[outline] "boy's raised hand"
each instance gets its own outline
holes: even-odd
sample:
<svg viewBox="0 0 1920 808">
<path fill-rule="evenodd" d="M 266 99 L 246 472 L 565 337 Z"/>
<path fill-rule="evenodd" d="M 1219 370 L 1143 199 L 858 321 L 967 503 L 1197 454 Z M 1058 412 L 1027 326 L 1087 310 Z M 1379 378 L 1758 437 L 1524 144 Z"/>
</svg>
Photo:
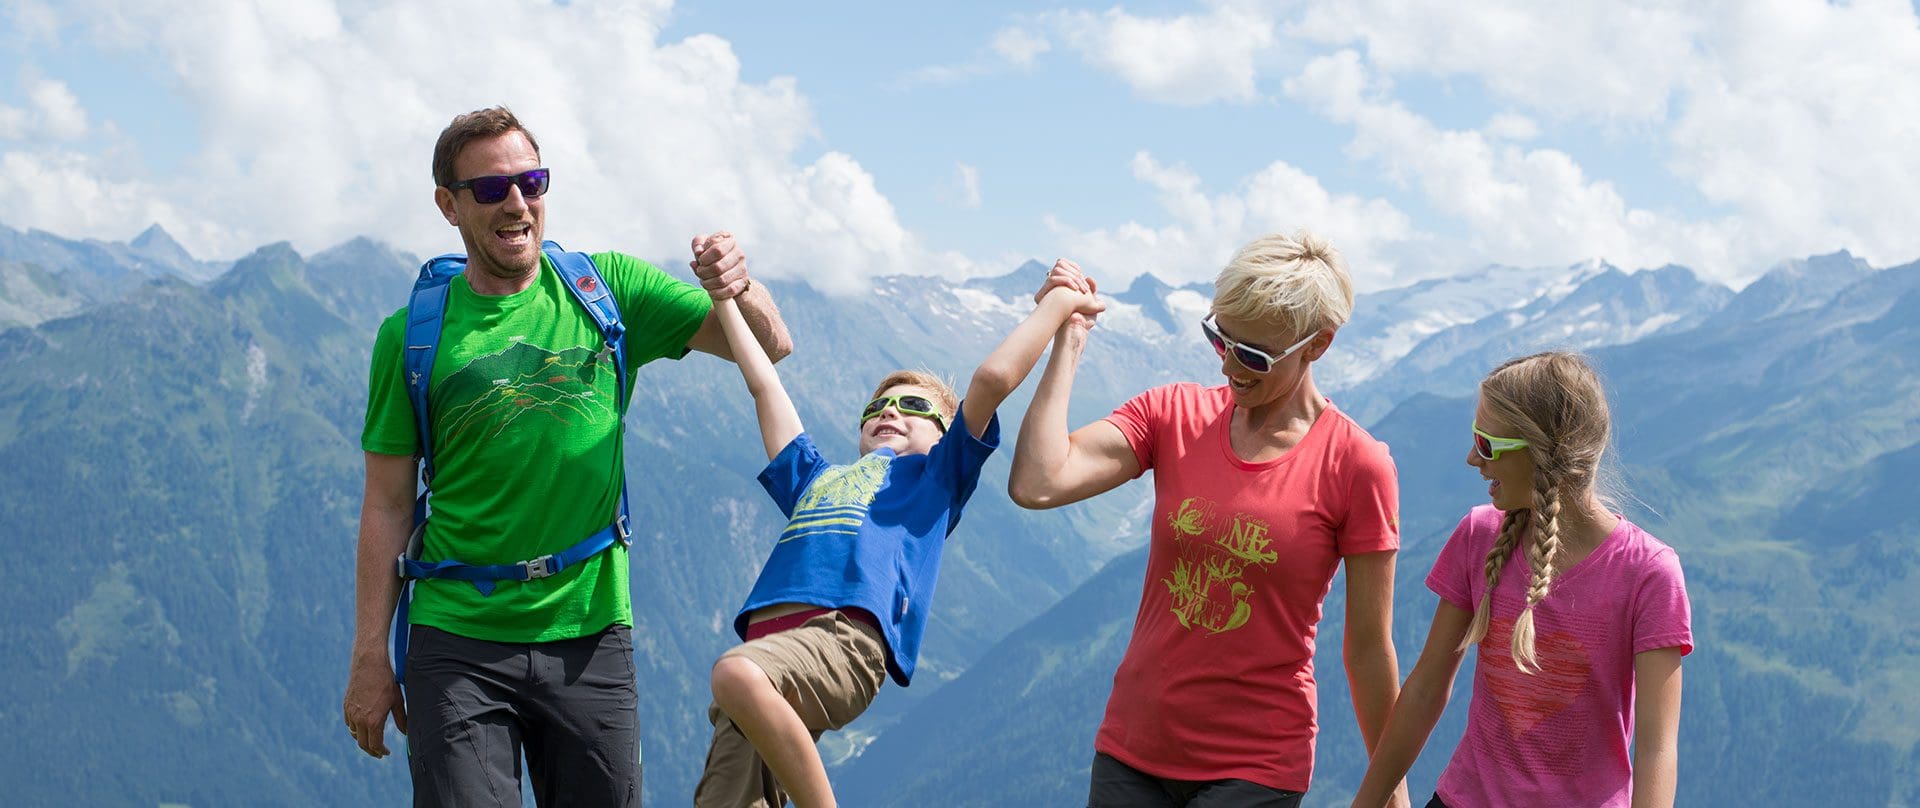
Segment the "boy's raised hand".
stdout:
<svg viewBox="0 0 1920 808">
<path fill-rule="evenodd" d="M 1069 259 L 1059 258 L 1050 270 L 1040 290 L 1036 292 L 1035 299 L 1037 305 L 1056 289 L 1065 288 L 1079 294 L 1083 299 L 1078 301 L 1066 324 L 1085 330 L 1092 328 L 1098 315 L 1104 311 L 1105 305 L 1097 298 L 1097 282 L 1085 273 L 1077 263 Z"/>
<path fill-rule="evenodd" d="M 1029 374 L 1049 343 L 1073 331 L 1073 323 L 1082 323 L 1080 334 L 1105 307 L 1095 295 L 1096 286 L 1073 261 L 1064 258 L 1056 261 L 1036 296 L 1036 307 L 989 353 L 976 370 L 969 384 L 961 409 L 964 421 L 974 437 L 981 438 L 991 423 L 995 410 Z"/>
<path fill-rule="evenodd" d="M 1034 295 L 1036 305 L 1044 298 L 1050 290 L 1058 286 L 1065 286 L 1087 294 L 1094 294 L 1096 290 L 1092 281 L 1082 270 L 1076 262 L 1065 258 L 1058 258 L 1049 271 L 1047 277 L 1039 291 Z"/>
</svg>

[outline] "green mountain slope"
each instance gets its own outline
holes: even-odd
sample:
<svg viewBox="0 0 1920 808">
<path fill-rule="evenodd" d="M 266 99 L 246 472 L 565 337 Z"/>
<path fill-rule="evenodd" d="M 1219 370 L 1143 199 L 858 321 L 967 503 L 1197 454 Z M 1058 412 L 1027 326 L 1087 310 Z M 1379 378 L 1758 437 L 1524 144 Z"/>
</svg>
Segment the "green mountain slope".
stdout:
<svg viewBox="0 0 1920 808">
<path fill-rule="evenodd" d="M 10 551 L 37 560 L 36 572 L 1 590 L 7 645 L 20 650 L 1 679 L 0 715 L 33 739 L 8 754 L 9 802 L 32 805 L 88 801 L 232 804 L 270 793 L 293 805 L 377 802 L 399 785 L 397 768 L 367 765 L 341 754 L 337 700 L 317 697 L 339 687 L 349 615 L 337 606 L 350 587 L 359 459 L 347 451 L 363 384 L 364 329 L 314 305 L 293 251 L 270 246 L 247 258 L 223 283 L 203 290 L 178 281 L 150 282 L 109 308 L 0 335 L 0 483 L 11 493 L 0 505 Z"/>
</svg>

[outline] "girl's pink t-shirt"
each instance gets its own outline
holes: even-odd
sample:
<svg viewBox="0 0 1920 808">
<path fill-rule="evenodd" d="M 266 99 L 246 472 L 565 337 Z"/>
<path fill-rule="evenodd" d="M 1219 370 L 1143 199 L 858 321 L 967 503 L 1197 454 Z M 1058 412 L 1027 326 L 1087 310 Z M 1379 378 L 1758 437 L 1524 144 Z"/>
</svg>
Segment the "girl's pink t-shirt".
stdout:
<svg viewBox="0 0 1920 808">
<path fill-rule="evenodd" d="M 1588 557 L 1553 578 L 1548 596 L 1535 607 L 1537 673 L 1527 674 L 1517 669 L 1510 650 L 1513 627 L 1523 608 L 1532 571 L 1521 548 L 1510 554 L 1492 596 L 1490 629 L 1478 649 L 1467 728 L 1438 784 L 1438 795 L 1451 806 L 1630 806 L 1632 777 L 1629 749 L 1634 727 L 1634 657 L 1642 651 L 1677 647 L 1683 655 L 1692 651 L 1689 603 L 1679 562 L 1674 550 L 1623 518 L 1615 529 Z M 1503 513 L 1489 505 L 1474 508 L 1458 525 L 1427 578 L 1428 587 L 1452 605 L 1472 612 L 1486 589 L 1484 561 L 1499 533 Z"/>
<path fill-rule="evenodd" d="M 1234 408 L 1228 388 L 1182 383 L 1147 390 L 1122 406 L 1107 419 L 1124 433 L 1143 470 L 1154 470 L 1155 499 L 1146 580 L 1130 643 L 1116 676 L 1095 748 L 1148 775 L 1183 780 L 1242 779 L 1273 788 L 1305 792 L 1310 785 L 1317 721 L 1313 653 L 1323 602 L 1342 556 L 1398 549 L 1397 478 L 1387 447 L 1330 404 L 1299 443 L 1278 458 L 1254 464 L 1237 457 L 1231 448 L 1229 428 Z"/>
</svg>

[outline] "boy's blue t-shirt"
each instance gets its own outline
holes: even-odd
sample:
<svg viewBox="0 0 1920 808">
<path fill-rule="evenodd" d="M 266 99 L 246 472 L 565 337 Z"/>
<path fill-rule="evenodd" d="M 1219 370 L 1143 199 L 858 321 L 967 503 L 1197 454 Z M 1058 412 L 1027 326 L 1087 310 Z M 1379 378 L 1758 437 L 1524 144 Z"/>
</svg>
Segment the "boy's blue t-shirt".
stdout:
<svg viewBox="0 0 1920 808">
<path fill-rule="evenodd" d="M 936 582 L 943 545 L 976 486 L 981 468 L 1000 440 L 997 414 L 979 439 L 973 436 L 959 413 L 950 428 L 926 455 L 897 456 L 884 446 L 845 466 L 826 462 L 806 433 L 798 434 L 760 474 L 758 480 L 790 519 L 733 625 L 744 640 L 751 611 L 779 603 L 805 603 L 828 608 L 858 607 L 871 613 L 881 624 L 888 648 L 888 671 L 901 687 L 910 683 Z"/>
</svg>

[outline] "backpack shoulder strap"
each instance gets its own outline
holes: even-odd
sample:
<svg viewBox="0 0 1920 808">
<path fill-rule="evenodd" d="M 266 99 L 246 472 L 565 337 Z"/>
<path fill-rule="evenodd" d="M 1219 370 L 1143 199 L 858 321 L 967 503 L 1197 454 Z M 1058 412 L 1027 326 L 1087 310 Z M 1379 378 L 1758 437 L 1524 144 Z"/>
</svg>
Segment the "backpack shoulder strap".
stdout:
<svg viewBox="0 0 1920 808">
<path fill-rule="evenodd" d="M 405 564 L 409 557 L 418 557 L 428 515 L 428 500 L 435 467 L 428 392 L 443 326 L 450 281 L 463 270 L 466 262 L 464 254 L 445 254 L 424 263 L 410 296 L 403 346 L 403 367 L 409 401 L 412 406 L 422 461 L 421 474 L 422 485 L 413 508 L 413 530 L 406 550 L 395 562 L 402 582 L 391 632 L 392 653 L 395 681 L 404 685 L 410 623 L 409 615 L 412 583 L 405 574 Z"/>
<path fill-rule="evenodd" d="M 465 267 L 465 256 L 447 253 L 424 263 L 410 297 L 404 344 L 403 366 L 408 395 L 414 411 L 416 429 L 421 450 L 423 482 L 430 483 L 435 468 L 428 393 L 443 326 L 450 281 Z M 418 513 L 415 521 L 424 521 L 424 513 Z"/>
<path fill-rule="evenodd" d="M 554 266 L 565 286 L 575 299 L 594 321 L 603 338 L 604 344 L 600 357 L 612 359 L 615 364 L 617 412 L 624 415 L 627 405 L 627 366 L 624 336 L 625 330 L 620 309 L 610 287 L 588 254 L 566 251 L 554 242 L 548 241 L 543 244 L 543 250 Z"/>
</svg>

